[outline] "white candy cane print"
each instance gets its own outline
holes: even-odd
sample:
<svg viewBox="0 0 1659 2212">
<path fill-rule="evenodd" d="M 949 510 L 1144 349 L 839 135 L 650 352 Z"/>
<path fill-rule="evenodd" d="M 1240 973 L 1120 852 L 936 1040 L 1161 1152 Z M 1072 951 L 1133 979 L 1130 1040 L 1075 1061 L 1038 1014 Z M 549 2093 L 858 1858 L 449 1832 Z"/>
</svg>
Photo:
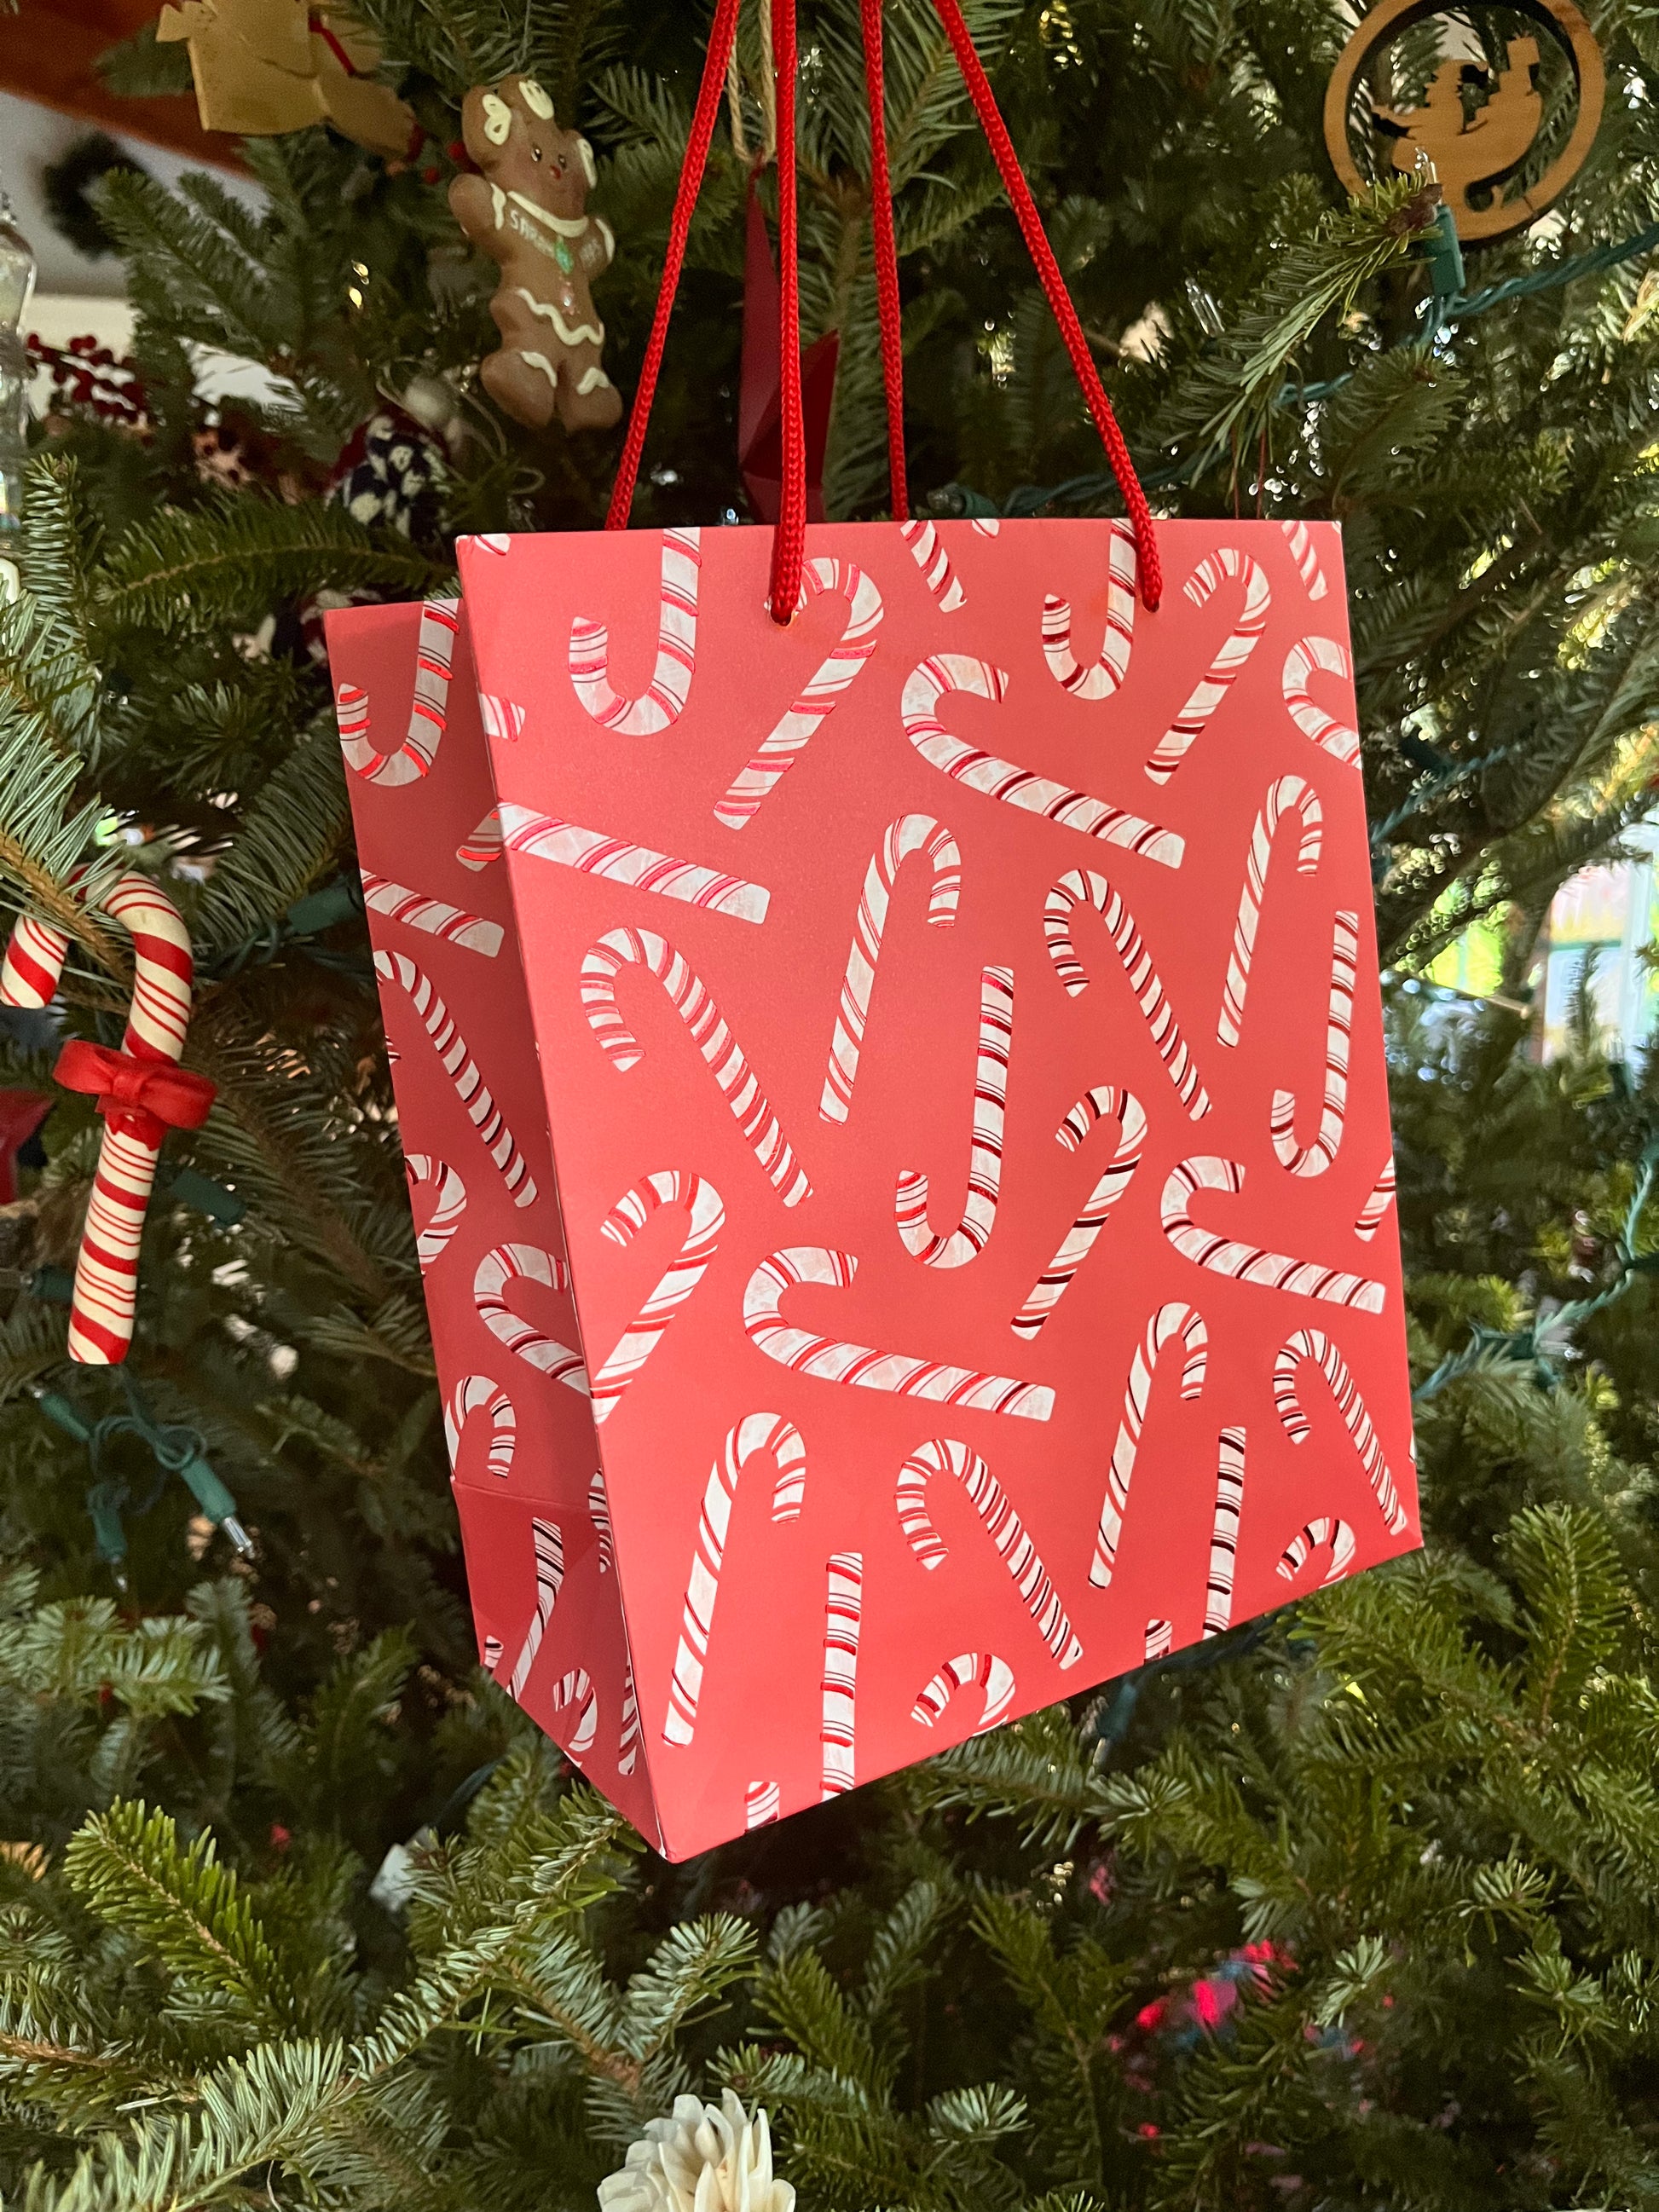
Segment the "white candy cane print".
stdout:
<svg viewBox="0 0 1659 2212">
<path fill-rule="evenodd" d="M 900 533 L 942 612 L 956 611 L 965 604 L 965 595 L 940 537 L 932 521 L 911 520 L 899 525 Z"/>
<path fill-rule="evenodd" d="M 371 739 L 368 696 L 358 686 L 342 683 L 336 690 L 336 713 L 343 754 L 347 768 L 368 781 L 390 789 L 422 781 L 430 771 L 445 731 L 453 658 L 459 626 L 459 600 L 429 599 L 422 602 L 416 647 L 414 692 L 406 738 L 397 752 L 376 751 Z"/>
<path fill-rule="evenodd" d="M 1226 1632 L 1231 1624 L 1246 1462 L 1246 1431 L 1242 1426 L 1224 1427 L 1219 1433 L 1217 1492 L 1213 1514 L 1203 1635 L 1206 1639 Z"/>
<path fill-rule="evenodd" d="M 764 921 L 771 894 L 765 888 L 716 870 L 672 859 L 649 848 L 608 836 L 507 802 L 497 810 L 505 849 L 548 861 L 711 911 L 757 923 Z"/>
<path fill-rule="evenodd" d="M 969 526 L 975 532 L 988 538 L 995 538 L 1000 535 L 1000 519 L 996 517 L 970 517 Z"/>
<path fill-rule="evenodd" d="M 519 1207 L 530 1206 L 537 1197 L 537 1186 L 507 1126 L 473 1060 L 465 1041 L 428 975 L 404 954 L 376 949 L 372 956 L 376 975 L 384 982 L 394 984 L 410 998 L 463 1105 Z"/>
<path fill-rule="evenodd" d="M 798 1429 L 778 1414 L 763 1413 L 749 1415 L 727 1432 L 721 1457 L 713 1463 L 706 1486 L 684 1601 L 681 1632 L 672 1678 L 663 1734 L 666 1742 L 684 1746 L 693 1741 L 730 1522 L 742 1468 L 751 1457 L 764 1455 L 771 1460 L 775 1477 L 771 1518 L 776 1523 L 798 1519 L 804 1497 L 805 1447 Z"/>
<path fill-rule="evenodd" d="M 597 1538 L 599 1571 L 603 1575 L 611 1570 L 614 1559 L 612 1528 L 603 1473 L 596 1470 L 590 1480 L 586 1508 Z"/>
<path fill-rule="evenodd" d="M 1146 1137 L 1147 1119 L 1139 1102 L 1128 1091 L 1102 1085 L 1091 1089 L 1065 1115 L 1056 1133 L 1057 1139 L 1068 1152 L 1078 1152 L 1091 1129 L 1103 1120 L 1115 1126 L 1116 1142 L 1111 1157 L 1056 1251 L 1012 1322 L 1013 1333 L 1029 1341 L 1037 1335 L 1093 1247 L 1114 1206 L 1122 1195 L 1139 1164 Z"/>
<path fill-rule="evenodd" d="M 1073 913 L 1079 905 L 1086 903 L 1100 915 L 1156 1048 L 1191 1119 L 1197 1121 L 1209 1112 L 1211 1103 L 1152 962 L 1127 905 L 1108 880 L 1092 872 L 1069 871 L 1047 894 L 1044 907 L 1044 934 L 1057 976 L 1068 995 L 1076 996 L 1087 988 L 1090 979 L 1077 955 L 1071 933 Z"/>
<path fill-rule="evenodd" d="M 502 927 L 364 870 L 361 872 L 366 907 L 390 919 L 492 958 L 499 953 L 503 938 Z"/>
<path fill-rule="evenodd" d="M 456 857 L 462 865 L 477 872 L 501 857 L 503 847 L 500 810 L 498 806 L 490 809 L 473 830 L 464 838 L 457 849 Z"/>
<path fill-rule="evenodd" d="M 744 828 L 830 714 L 875 650 L 884 608 L 877 584 L 853 563 L 821 556 L 805 562 L 797 611 L 805 609 L 810 593 L 840 592 L 848 602 L 848 615 L 840 640 L 714 809 L 717 819 L 733 830 Z"/>
<path fill-rule="evenodd" d="M 462 1436 L 472 1414 L 482 1413 L 489 1423 L 490 1433 L 485 1464 L 489 1474 L 504 1480 L 510 1476 L 516 1442 L 516 1415 L 509 1395 L 489 1376 L 468 1374 L 459 1380 L 444 1405 L 444 1429 L 453 1474 L 458 1466 Z"/>
<path fill-rule="evenodd" d="M 538 1653 L 562 1583 L 564 1572 L 562 1539 L 557 1524 L 536 1516 L 531 1521 L 536 1576 L 535 1608 L 507 1684 L 508 1694 L 516 1701 L 520 1701 Z"/>
<path fill-rule="evenodd" d="M 588 1379 L 580 1353 L 555 1341 L 510 1309 L 506 1295 L 508 1284 L 523 1279 L 565 1294 L 570 1291 L 570 1275 L 563 1261 L 540 1248 L 521 1243 L 505 1243 L 486 1253 L 476 1265 L 473 1289 L 475 1309 L 488 1329 L 512 1352 L 538 1370 L 585 1396 L 589 1393 Z"/>
<path fill-rule="evenodd" d="M 1395 1195 L 1396 1179 L 1395 1161 L 1391 1152 L 1382 1165 L 1372 1189 L 1356 1219 L 1354 1233 L 1360 1241 L 1370 1243 L 1374 1238 Z"/>
<path fill-rule="evenodd" d="M 1145 772 L 1155 784 L 1166 784 L 1208 723 L 1250 657 L 1265 629 L 1272 597 L 1267 574 L 1250 556 L 1227 546 L 1202 560 L 1184 587 L 1188 598 L 1196 607 L 1203 608 L 1227 579 L 1237 579 L 1243 583 L 1244 599 L 1241 615 L 1201 678 L 1145 764 Z"/>
<path fill-rule="evenodd" d="M 1243 1192 L 1246 1171 L 1243 1164 L 1216 1157 L 1195 1157 L 1182 1162 L 1169 1176 L 1160 1200 L 1163 1231 L 1172 1246 L 1195 1264 L 1223 1276 L 1374 1314 L 1382 1311 L 1386 1295 L 1382 1283 L 1217 1236 L 1192 1221 L 1189 1206 L 1199 1190 Z"/>
<path fill-rule="evenodd" d="M 1275 1403 L 1282 1424 L 1293 1444 L 1305 1443 L 1312 1426 L 1296 1395 L 1296 1370 L 1304 1359 L 1316 1364 L 1323 1375 L 1352 1438 L 1389 1534 L 1397 1535 L 1405 1528 L 1407 1518 L 1381 1445 L 1361 1396 L 1340 1350 L 1322 1331 L 1313 1329 L 1297 1332 L 1275 1357 L 1273 1383 Z"/>
<path fill-rule="evenodd" d="M 960 693 L 1000 704 L 1007 694 L 1008 678 L 1003 671 L 970 656 L 945 653 L 922 661 L 904 683 L 901 710 L 906 736 L 924 759 L 963 786 L 1111 845 L 1128 849 L 1172 868 L 1181 866 L 1185 842 L 1180 836 L 1115 806 L 1024 769 L 1005 759 L 981 751 L 946 732 L 938 716 L 939 702 L 947 693 Z"/>
<path fill-rule="evenodd" d="M 1346 1577 L 1355 1554 L 1356 1542 L 1353 1530 L 1344 1520 L 1334 1516 L 1321 1516 L 1309 1522 L 1289 1543 L 1277 1565 L 1277 1573 L 1286 1581 L 1293 1580 L 1311 1555 L 1322 1547 L 1329 1547 L 1332 1562 L 1321 1586 L 1328 1586 Z"/>
<path fill-rule="evenodd" d="M 495 1674 L 504 1651 L 504 1646 L 501 1638 L 492 1633 L 485 1635 L 479 1663 L 483 1670 L 492 1677 Z"/>
<path fill-rule="evenodd" d="M 1246 995 L 1270 860 L 1279 824 L 1287 812 L 1294 809 L 1302 818 L 1302 832 L 1296 864 L 1298 873 L 1311 876 L 1318 866 L 1322 844 L 1322 813 L 1316 791 L 1298 776 L 1285 776 L 1271 785 L 1253 827 L 1217 1031 L 1218 1040 L 1226 1046 L 1238 1045 Z"/>
<path fill-rule="evenodd" d="M 861 1623 L 863 1571 L 861 1553 L 833 1553 L 829 1561 L 821 1706 L 821 1801 L 826 1801 L 856 1786 L 856 1678 Z"/>
<path fill-rule="evenodd" d="M 960 1480 L 1045 1643 L 1064 1671 L 1077 1663 L 1083 1650 L 1036 1547 L 1016 1511 L 982 1458 L 958 1441 L 940 1437 L 921 1444 L 904 1462 L 898 1474 L 896 1500 L 901 1528 L 915 1555 L 926 1569 L 935 1570 L 949 1555 L 927 1509 L 927 1486 L 932 1475 L 948 1473 Z"/>
<path fill-rule="evenodd" d="M 1014 1675 L 1006 1662 L 995 1654 L 971 1652 L 951 1658 L 920 1691 L 911 1711 L 912 1720 L 930 1728 L 938 1723 L 956 1691 L 977 1686 L 984 1694 L 983 1711 L 972 1732 L 975 1735 L 984 1734 L 1000 1722 L 1012 1705 L 1016 1686 Z"/>
<path fill-rule="evenodd" d="M 638 1705 L 632 1665 L 630 1659 L 625 1661 L 621 1724 L 618 1741 L 617 1772 L 625 1777 L 632 1775 L 637 1764 L 641 1734 Z"/>
<path fill-rule="evenodd" d="M 505 557 L 509 550 L 511 541 L 509 535 L 501 533 L 474 533 L 466 540 L 492 556 Z"/>
<path fill-rule="evenodd" d="M 744 1826 L 746 1831 L 752 1831 L 777 1821 L 781 1815 L 781 1791 L 776 1782 L 753 1781 L 745 1787 Z"/>
<path fill-rule="evenodd" d="M 618 1200 L 601 1225 L 601 1233 L 617 1245 L 627 1246 L 660 1206 L 681 1206 L 690 1212 L 690 1225 L 678 1252 L 610 1354 L 592 1376 L 590 1389 L 595 1425 L 604 1424 L 644 1366 L 679 1309 L 690 1298 L 715 1254 L 725 1220 L 724 1205 L 716 1188 L 700 1175 L 673 1170 L 648 1174 Z"/>
<path fill-rule="evenodd" d="M 1014 1001 L 1012 969 L 1004 967 L 986 967 L 981 972 L 981 1006 L 974 1090 L 968 1188 L 958 1225 L 942 1235 L 933 1231 L 928 1217 L 929 1177 L 924 1170 L 900 1170 L 894 1206 L 898 1235 L 908 1253 L 925 1265 L 951 1269 L 969 1263 L 982 1251 L 994 1229 L 999 1201 Z"/>
<path fill-rule="evenodd" d="M 514 742 L 521 736 L 526 720 L 526 710 L 521 704 L 500 696 L 479 691 L 478 697 L 482 723 L 487 736 L 502 741 Z"/>
<path fill-rule="evenodd" d="M 1310 600 L 1318 601 L 1325 597 L 1328 589 L 1307 524 L 1298 519 L 1280 523 L 1280 526 L 1298 569 Z"/>
<path fill-rule="evenodd" d="M 1360 741 L 1358 731 L 1322 709 L 1310 696 L 1307 686 L 1316 669 L 1345 679 L 1351 676 L 1351 665 L 1346 649 L 1337 641 L 1310 635 L 1296 641 L 1287 652 L 1281 677 L 1284 702 L 1293 721 L 1304 735 L 1338 761 L 1358 768 L 1360 764 Z"/>
<path fill-rule="evenodd" d="M 787 1289 L 807 1283 L 845 1289 L 853 1283 L 859 1265 L 856 1256 L 817 1246 L 800 1246 L 775 1251 L 752 1273 L 744 1295 L 745 1331 L 758 1350 L 792 1371 L 828 1381 L 973 1409 L 1047 1421 L 1053 1413 L 1053 1389 L 815 1335 L 784 1322 L 780 1304 Z"/>
<path fill-rule="evenodd" d="M 643 1049 L 625 1024 L 617 1006 L 616 982 L 624 966 L 643 967 L 659 981 L 714 1073 L 720 1090 L 762 1169 L 789 1207 L 810 1194 L 811 1185 L 798 1163 L 767 1097 L 711 995 L 681 955 L 664 938 L 650 931 L 619 927 L 603 935 L 583 958 L 580 990 L 586 1018 L 606 1055 L 619 1071 L 629 1070 L 643 1058 Z"/>
<path fill-rule="evenodd" d="M 1121 1539 L 1133 1473 L 1146 1418 L 1154 1375 L 1164 1348 L 1178 1334 L 1187 1352 L 1180 1383 L 1181 1399 L 1193 1401 L 1201 1394 L 1206 1372 L 1207 1333 L 1202 1316 L 1181 1301 L 1160 1304 L 1149 1319 L 1143 1343 L 1134 1349 L 1126 1384 L 1121 1417 L 1110 1462 L 1089 1578 L 1093 1587 L 1109 1587 Z"/>
<path fill-rule="evenodd" d="M 1085 669 L 1072 651 L 1072 605 L 1065 598 L 1045 594 L 1042 623 L 1042 649 L 1048 668 L 1064 690 L 1076 699 L 1091 702 L 1110 697 L 1118 690 L 1127 672 L 1133 647 L 1138 574 L 1134 539 L 1126 525 L 1115 521 L 1110 527 L 1108 562 L 1108 599 L 1103 642 L 1098 661 Z"/>
<path fill-rule="evenodd" d="M 1324 1173 L 1335 1161 L 1345 1128 L 1352 1016 L 1358 955 L 1358 913 L 1338 911 L 1334 917 L 1332 977 L 1329 993 L 1324 1066 L 1324 1088 L 1319 1130 L 1311 1145 L 1297 1145 L 1295 1135 L 1296 1097 L 1292 1091 L 1275 1089 L 1270 1113 L 1270 1132 L 1276 1157 L 1292 1176 L 1309 1176 Z"/>
<path fill-rule="evenodd" d="M 907 858 L 920 852 L 933 871 L 926 921 L 934 927 L 950 927 L 956 921 L 961 878 L 961 855 L 954 837 L 929 815 L 908 812 L 890 823 L 867 867 L 854 925 L 820 1109 L 821 1118 L 837 1122 L 847 1121 L 867 1024 L 873 982 L 881 952 L 894 882 Z"/>
<path fill-rule="evenodd" d="M 580 616 L 573 619 L 568 653 L 569 673 L 579 701 L 589 716 L 618 735 L 654 735 L 672 726 L 686 704 L 695 666 L 700 562 L 700 530 L 690 527 L 667 529 L 663 535 L 658 647 L 653 676 L 647 691 L 637 698 L 625 698 L 612 690 L 609 681 L 609 641 L 607 625 Z"/>
<path fill-rule="evenodd" d="M 1173 1623 L 1167 1620 L 1155 1617 L 1148 1620 L 1145 1628 L 1144 1655 L 1146 1662 L 1152 1662 L 1168 1656 L 1173 1645 Z"/>
<path fill-rule="evenodd" d="M 591 1747 L 597 1734 L 599 1702 L 590 1678 L 585 1670 L 578 1667 L 565 1673 L 555 1686 L 550 1701 L 550 1711 L 554 1717 L 574 1705 L 581 1707 L 576 1729 L 567 1748 L 569 1754 L 576 1757 Z"/>
<path fill-rule="evenodd" d="M 411 1194 L 430 1188 L 435 1191 L 435 1203 L 427 1226 L 417 1233 L 416 1255 L 422 1275 L 430 1269 L 451 1242 L 466 1206 L 467 1194 L 464 1180 L 449 1164 L 422 1152 L 405 1156 L 405 1172 Z"/>
</svg>

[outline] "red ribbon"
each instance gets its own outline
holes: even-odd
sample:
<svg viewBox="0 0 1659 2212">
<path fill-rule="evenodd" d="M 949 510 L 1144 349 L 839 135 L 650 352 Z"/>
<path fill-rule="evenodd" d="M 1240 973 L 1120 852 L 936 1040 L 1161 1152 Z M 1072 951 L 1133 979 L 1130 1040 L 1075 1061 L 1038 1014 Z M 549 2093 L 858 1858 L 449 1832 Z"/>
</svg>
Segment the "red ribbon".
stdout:
<svg viewBox="0 0 1659 2212">
<path fill-rule="evenodd" d="M 204 1123 L 216 1096 L 216 1087 L 210 1079 L 167 1060 L 148 1060 L 81 1038 L 65 1043 L 54 1069 L 55 1079 L 65 1088 L 94 1097 L 111 1127 L 158 1149 L 168 1127 L 197 1128 Z"/>
</svg>

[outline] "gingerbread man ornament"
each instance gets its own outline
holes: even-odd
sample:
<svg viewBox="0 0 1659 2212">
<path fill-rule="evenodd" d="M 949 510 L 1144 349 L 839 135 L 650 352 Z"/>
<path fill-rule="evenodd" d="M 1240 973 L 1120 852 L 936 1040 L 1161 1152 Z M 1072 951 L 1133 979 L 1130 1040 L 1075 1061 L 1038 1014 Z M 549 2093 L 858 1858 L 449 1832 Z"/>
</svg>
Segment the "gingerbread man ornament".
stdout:
<svg viewBox="0 0 1659 2212">
<path fill-rule="evenodd" d="M 468 91 L 463 107 L 463 141 L 480 174 L 457 177 L 449 190 L 451 209 L 467 237 L 501 267 L 501 281 L 489 305 L 503 343 L 480 365 L 483 386 L 507 415 L 532 429 L 545 427 L 556 414 L 566 430 L 611 428 L 620 418 L 623 401 L 599 364 L 604 328 L 592 307 L 589 280 L 610 265 L 615 237 L 602 218 L 584 213 L 586 198 L 596 178 L 592 150 L 580 134 L 558 127 L 550 98 L 533 77 L 514 76 Z"/>
</svg>

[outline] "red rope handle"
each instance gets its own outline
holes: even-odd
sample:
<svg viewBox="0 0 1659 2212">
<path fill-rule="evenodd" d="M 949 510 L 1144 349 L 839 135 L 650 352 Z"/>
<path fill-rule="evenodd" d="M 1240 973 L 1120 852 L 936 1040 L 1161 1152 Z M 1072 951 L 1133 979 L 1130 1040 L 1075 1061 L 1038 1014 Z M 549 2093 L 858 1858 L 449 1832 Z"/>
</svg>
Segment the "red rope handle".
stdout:
<svg viewBox="0 0 1659 2212">
<path fill-rule="evenodd" d="M 904 443 L 902 324 L 897 263 L 885 120 L 882 0 L 860 0 L 871 135 L 871 221 L 888 435 L 891 509 L 894 520 L 908 520 L 909 511 Z"/>
<path fill-rule="evenodd" d="M 1080 324 L 979 57 L 956 0 L 933 0 L 939 15 L 1073 367 L 1127 507 L 1137 549 L 1142 601 L 1150 612 L 1158 607 L 1163 588 L 1162 573 L 1150 510 L 1119 426 L 1105 393 Z"/>
<path fill-rule="evenodd" d="M 702 179 L 738 21 L 738 0 L 718 0 L 691 129 L 679 179 L 653 325 L 605 526 L 608 531 L 627 527 L 651 410 L 665 349 L 668 325 L 684 260 L 691 220 Z"/>
<path fill-rule="evenodd" d="M 794 0 L 771 0 L 776 113 L 780 338 L 780 420 L 782 484 L 779 520 L 775 532 L 769 599 L 771 620 L 783 627 L 793 621 L 801 590 L 805 528 L 805 454 L 801 386 L 799 289 L 795 112 L 797 58 Z"/>
</svg>

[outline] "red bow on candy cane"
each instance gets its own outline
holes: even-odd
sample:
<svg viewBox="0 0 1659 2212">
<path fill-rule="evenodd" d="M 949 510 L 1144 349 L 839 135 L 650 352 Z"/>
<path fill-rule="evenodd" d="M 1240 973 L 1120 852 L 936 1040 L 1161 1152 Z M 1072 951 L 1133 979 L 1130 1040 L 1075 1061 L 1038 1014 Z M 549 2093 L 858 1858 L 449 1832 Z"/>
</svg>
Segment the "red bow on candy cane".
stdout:
<svg viewBox="0 0 1659 2212">
<path fill-rule="evenodd" d="M 216 1086 L 206 1078 L 166 1060 L 149 1060 L 82 1038 L 65 1043 L 54 1069 L 54 1079 L 65 1088 L 95 1097 L 98 1112 L 106 1117 L 111 1127 L 158 1148 L 168 1128 L 197 1128 L 204 1122 L 216 1095 Z"/>
</svg>

